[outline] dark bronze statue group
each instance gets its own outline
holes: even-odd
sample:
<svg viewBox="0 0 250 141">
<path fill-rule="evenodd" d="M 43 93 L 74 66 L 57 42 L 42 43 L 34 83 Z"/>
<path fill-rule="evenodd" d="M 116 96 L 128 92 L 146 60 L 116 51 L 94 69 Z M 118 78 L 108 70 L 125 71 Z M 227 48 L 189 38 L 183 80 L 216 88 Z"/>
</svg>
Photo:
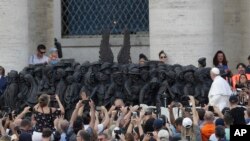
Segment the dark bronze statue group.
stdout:
<svg viewBox="0 0 250 141">
<path fill-rule="evenodd" d="M 112 105 L 115 99 L 119 98 L 124 100 L 126 104 L 137 104 L 158 105 L 165 106 L 172 101 L 177 101 L 184 104 L 188 95 L 193 95 L 200 104 L 208 103 L 208 94 L 212 81 L 210 77 L 210 68 L 206 68 L 206 63 L 204 58 L 199 59 L 200 68 L 192 65 L 184 66 L 178 64 L 170 65 L 157 61 L 149 61 L 142 64 L 137 64 L 131 63 L 130 54 L 130 45 L 129 32 L 125 30 L 124 37 L 124 44 L 118 55 L 118 62 L 113 62 L 113 56 L 109 42 L 109 32 L 105 31 L 103 35 L 103 38 L 101 43 L 99 61 L 95 62 L 89 62 L 87 61 L 81 64 L 73 59 L 63 59 L 55 65 L 48 65 L 42 64 L 27 66 L 20 72 L 13 70 L 8 73 L 7 77 L 8 85 L 4 93 L 1 97 L 2 107 L 6 106 L 18 111 L 27 105 L 34 106 L 37 102 L 37 98 L 44 93 L 51 95 L 53 103 L 53 95 L 57 94 L 64 106 L 66 111 L 70 112 L 74 109 L 75 105 L 80 98 L 80 92 L 84 91 L 98 106 L 103 105 L 108 107 Z"/>
</svg>

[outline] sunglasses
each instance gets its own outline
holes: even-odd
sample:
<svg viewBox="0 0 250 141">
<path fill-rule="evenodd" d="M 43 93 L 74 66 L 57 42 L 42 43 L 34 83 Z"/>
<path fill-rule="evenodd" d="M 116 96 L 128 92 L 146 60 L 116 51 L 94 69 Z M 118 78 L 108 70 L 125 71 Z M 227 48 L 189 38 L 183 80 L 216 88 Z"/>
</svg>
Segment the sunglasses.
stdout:
<svg viewBox="0 0 250 141">
<path fill-rule="evenodd" d="M 42 54 L 45 54 L 47 52 L 38 51 Z"/>
<path fill-rule="evenodd" d="M 166 56 L 162 56 L 159 58 L 163 59 L 164 58 L 168 58 Z"/>
</svg>

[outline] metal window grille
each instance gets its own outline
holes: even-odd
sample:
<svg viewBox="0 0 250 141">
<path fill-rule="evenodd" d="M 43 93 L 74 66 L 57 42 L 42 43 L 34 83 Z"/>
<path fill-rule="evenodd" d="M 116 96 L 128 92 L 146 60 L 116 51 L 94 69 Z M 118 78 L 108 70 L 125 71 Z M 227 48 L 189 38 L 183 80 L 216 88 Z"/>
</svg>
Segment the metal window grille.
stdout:
<svg viewBox="0 0 250 141">
<path fill-rule="evenodd" d="M 144 32 L 148 33 L 149 29 L 149 4 L 148 0 L 61 0 L 62 12 L 62 36 L 70 36 L 93 35 L 100 35 L 103 29 L 109 28 L 111 30 L 111 34 L 121 34 L 124 30 L 124 28 L 128 28 L 132 34 L 136 34 L 139 32 Z"/>
</svg>

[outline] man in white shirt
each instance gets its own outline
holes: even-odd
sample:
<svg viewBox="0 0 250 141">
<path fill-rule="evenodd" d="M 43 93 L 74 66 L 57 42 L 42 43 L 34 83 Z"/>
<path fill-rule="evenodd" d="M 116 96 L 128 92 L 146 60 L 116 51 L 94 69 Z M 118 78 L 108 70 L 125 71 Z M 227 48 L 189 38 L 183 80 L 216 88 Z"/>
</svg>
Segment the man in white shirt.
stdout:
<svg viewBox="0 0 250 141">
<path fill-rule="evenodd" d="M 29 64 L 31 65 L 38 64 L 44 64 L 48 63 L 49 59 L 45 54 L 46 52 L 46 46 L 41 44 L 42 45 L 38 45 L 37 49 L 37 53 L 31 56 L 30 56 L 29 60 Z"/>
<path fill-rule="evenodd" d="M 211 80 L 212 78 L 213 82 L 210 88 L 209 94 L 208 95 L 209 101 L 209 105 L 213 106 L 217 106 L 221 111 L 224 107 L 229 107 L 229 99 L 232 93 L 231 89 L 227 81 L 220 76 L 220 72 L 218 68 L 212 68 L 210 72 Z"/>
</svg>

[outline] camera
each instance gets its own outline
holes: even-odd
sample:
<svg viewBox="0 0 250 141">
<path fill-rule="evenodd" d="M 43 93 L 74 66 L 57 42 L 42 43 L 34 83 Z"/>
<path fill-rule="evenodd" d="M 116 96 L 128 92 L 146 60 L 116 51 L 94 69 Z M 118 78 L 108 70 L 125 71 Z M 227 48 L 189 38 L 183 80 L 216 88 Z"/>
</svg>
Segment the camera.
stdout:
<svg viewBox="0 0 250 141">
<path fill-rule="evenodd" d="M 214 110 L 213 106 L 208 106 L 208 111 L 214 112 Z"/>
<path fill-rule="evenodd" d="M 120 139 L 119 135 L 121 135 L 121 130 L 114 130 L 115 136 L 116 139 Z"/>
<path fill-rule="evenodd" d="M 120 111 L 121 107 L 115 107 L 115 110 Z"/>
<path fill-rule="evenodd" d="M 180 107 L 180 106 L 179 102 L 174 102 L 173 107 Z"/>
<path fill-rule="evenodd" d="M 100 106 L 96 106 L 95 110 L 97 111 L 101 111 L 101 107 Z"/>
<path fill-rule="evenodd" d="M 89 103 L 91 101 L 89 100 L 82 100 L 82 104 L 85 105 Z"/>
<path fill-rule="evenodd" d="M 152 137 L 153 136 L 153 132 L 148 132 L 146 133 Z"/>
<path fill-rule="evenodd" d="M 33 112 L 33 107 L 30 107 L 29 110 L 31 112 Z"/>
<path fill-rule="evenodd" d="M 136 118 L 137 116 L 137 112 L 133 112 L 132 115 L 133 118 Z"/>
</svg>

